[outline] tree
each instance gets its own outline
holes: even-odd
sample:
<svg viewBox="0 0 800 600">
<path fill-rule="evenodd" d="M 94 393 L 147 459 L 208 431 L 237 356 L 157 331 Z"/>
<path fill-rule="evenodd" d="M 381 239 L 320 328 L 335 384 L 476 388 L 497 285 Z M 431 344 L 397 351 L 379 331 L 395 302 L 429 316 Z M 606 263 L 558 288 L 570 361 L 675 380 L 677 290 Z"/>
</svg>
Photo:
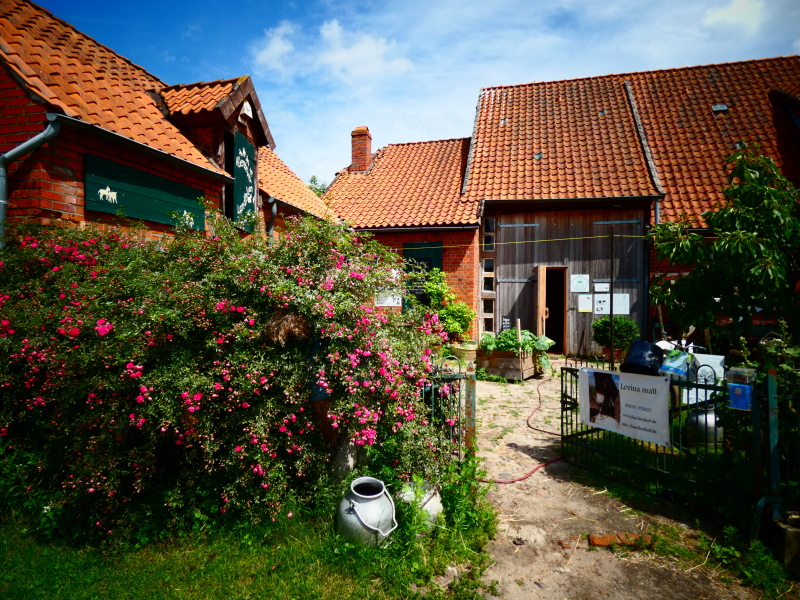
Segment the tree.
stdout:
<svg viewBox="0 0 800 600">
<path fill-rule="evenodd" d="M 727 159 L 729 184 L 724 191 L 724 201 L 714 210 L 705 211 L 702 216 L 708 227 L 707 236 L 691 232 L 689 221 L 657 224 L 650 232 L 658 257 L 671 263 L 692 265 L 692 272 L 674 281 L 662 279 L 651 288 L 654 303 L 665 305 L 680 325 L 714 329 L 725 316 L 735 323 L 742 323 L 746 331 L 759 310 L 764 317 L 786 320 L 792 338 L 797 340 L 799 320 L 796 316 L 800 302 L 800 207 L 797 190 L 782 174 L 771 158 L 758 154 L 751 148 L 745 147 Z"/>
<path fill-rule="evenodd" d="M 309 181 L 308 186 L 316 195 L 320 197 L 324 194 L 327 189 L 328 185 L 327 183 L 320 180 L 316 175 L 312 175 Z"/>
</svg>

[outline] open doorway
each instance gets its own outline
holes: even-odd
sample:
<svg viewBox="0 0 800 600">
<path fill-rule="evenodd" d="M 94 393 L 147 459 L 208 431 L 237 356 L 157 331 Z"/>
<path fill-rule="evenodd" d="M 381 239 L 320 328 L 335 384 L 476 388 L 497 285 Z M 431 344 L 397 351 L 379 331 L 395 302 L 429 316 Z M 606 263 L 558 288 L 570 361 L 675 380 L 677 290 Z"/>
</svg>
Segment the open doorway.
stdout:
<svg viewBox="0 0 800 600">
<path fill-rule="evenodd" d="M 567 312 L 566 273 L 567 269 L 563 267 L 547 267 L 546 272 L 546 284 L 545 301 L 547 309 L 547 317 L 545 321 L 545 335 L 556 343 L 549 350 L 554 353 L 564 353 L 566 345 L 566 316 Z"/>
</svg>

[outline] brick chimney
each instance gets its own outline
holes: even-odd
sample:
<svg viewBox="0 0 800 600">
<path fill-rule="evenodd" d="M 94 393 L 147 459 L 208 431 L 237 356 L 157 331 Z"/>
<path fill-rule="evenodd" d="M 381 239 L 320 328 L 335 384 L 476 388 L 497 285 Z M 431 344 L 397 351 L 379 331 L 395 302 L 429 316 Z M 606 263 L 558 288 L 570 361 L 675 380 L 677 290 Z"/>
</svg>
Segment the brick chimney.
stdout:
<svg viewBox="0 0 800 600">
<path fill-rule="evenodd" d="M 352 161 L 348 171 L 355 172 L 363 172 L 367 170 L 371 163 L 371 143 L 372 137 L 367 126 L 359 126 L 354 129 L 351 134 Z"/>
</svg>

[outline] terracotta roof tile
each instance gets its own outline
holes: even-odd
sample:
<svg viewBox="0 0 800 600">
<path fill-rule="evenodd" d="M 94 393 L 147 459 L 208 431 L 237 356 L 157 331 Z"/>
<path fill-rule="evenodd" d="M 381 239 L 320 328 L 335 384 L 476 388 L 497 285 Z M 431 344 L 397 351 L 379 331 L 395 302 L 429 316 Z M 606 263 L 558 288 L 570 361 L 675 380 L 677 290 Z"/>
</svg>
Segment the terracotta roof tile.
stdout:
<svg viewBox="0 0 800 600">
<path fill-rule="evenodd" d="M 216 172 L 222 171 L 202 154 L 160 111 L 148 92 L 161 90 L 166 86 L 156 77 L 37 6 L 22 0 L 0 0 L 0 57 L 14 75 L 34 93 L 48 102 L 61 108 L 67 115 L 106 129 Z"/>
<path fill-rule="evenodd" d="M 674 221 L 684 216 L 695 217 L 721 200 L 726 179 L 723 160 L 735 151 L 737 140 L 759 143 L 763 153 L 772 157 L 790 179 L 800 184 L 800 150 L 795 133 L 800 112 L 795 103 L 792 117 L 786 107 L 800 96 L 800 56 L 510 86 L 487 88 L 481 92 L 468 171 L 467 197 L 474 201 L 486 199 L 539 199 L 650 196 L 659 194 L 645 158 L 632 109 L 637 110 L 657 176 L 665 194 L 661 207 L 661 218 Z M 626 98 L 625 84 L 630 86 L 633 104 Z M 729 108 L 715 112 L 711 106 L 724 104 Z"/>
<path fill-rule="evenodd" d="M 269 147 L 265 146 L 258 149 L 258 179 L 261 190 L 268 195 L 276 198 L 298 209 L 318 217 L 328 217 L 332 216 L 331 212 L 323 201 L 296 175 L 285 164 Z"/>
<path fill-rule="evenodd" d="M 460 191 L 466 157 L 469 146 L 469 138 L 389 145 L 374 153 L 372 165 L 365 173 L 340 171 L 326 193 L 325 198 L 338 216 L 360 228 L 378 228 L 464 225 L 478 224 L 477 205 L 462 199 Z"/>
<path fill-rule="evenodd" d="M 202 111 L 211 111 L 224 99 L 231 93 L 238 79 L 229 79 L 210 82 L 202 82 L 185 85 L 170 86 L 163 89 L 161 93 L 168 110 L 172 114 L 180 113 L 185 114 Z"/>
</svg>

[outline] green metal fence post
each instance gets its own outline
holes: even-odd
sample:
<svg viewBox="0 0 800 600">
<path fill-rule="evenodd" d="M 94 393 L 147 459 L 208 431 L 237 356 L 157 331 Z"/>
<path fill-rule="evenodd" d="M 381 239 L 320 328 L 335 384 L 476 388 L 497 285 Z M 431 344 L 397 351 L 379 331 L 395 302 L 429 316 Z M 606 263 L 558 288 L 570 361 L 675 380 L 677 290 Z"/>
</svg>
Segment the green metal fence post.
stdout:
<svg viewBox="0 0 800 600">
<path fill-rule="evenodd" d="M 475 366 L 473 362 L 468 362 L 464 380 L 466 389 L 465 408 L 464 416 L 466 433 L 465 438 L 466 447 L 470 450 L 474 449 L 476 437 L 476 377 Z"/>
</svg>

